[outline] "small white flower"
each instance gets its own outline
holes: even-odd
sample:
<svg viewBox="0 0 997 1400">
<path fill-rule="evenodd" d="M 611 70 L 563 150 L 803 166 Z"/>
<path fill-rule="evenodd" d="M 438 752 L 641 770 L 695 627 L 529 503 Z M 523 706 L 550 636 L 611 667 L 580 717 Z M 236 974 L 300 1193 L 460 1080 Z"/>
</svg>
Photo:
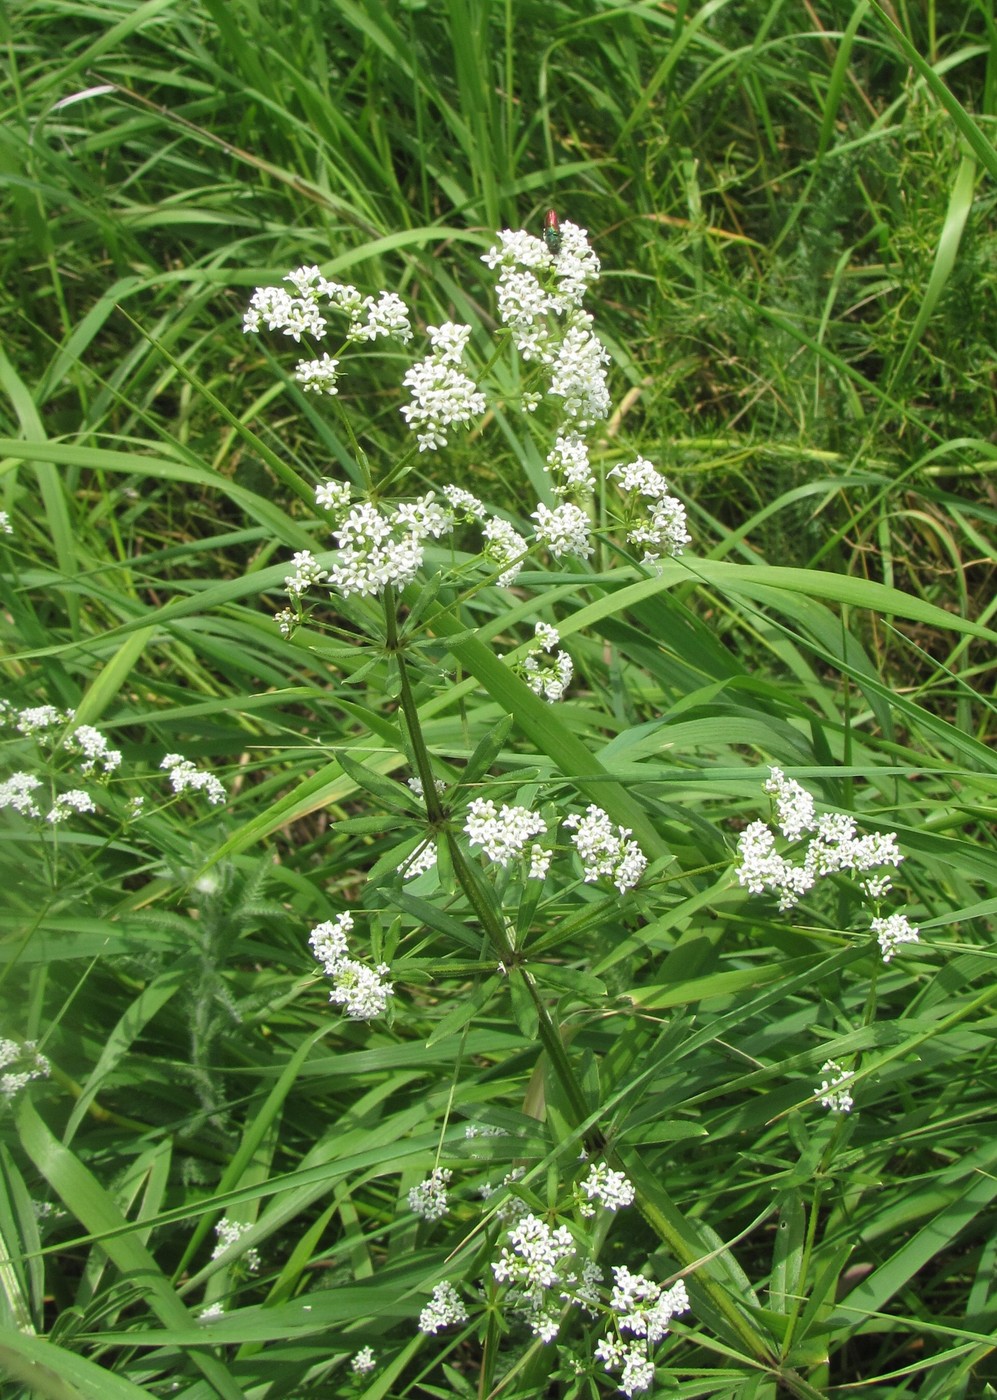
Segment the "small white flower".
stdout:
<svg viewBox="0 0 997 1400">
<path fill-rule="evenodd" d="M 331 479 L 327 479 L 315 486 L 315 500 L 318 508 L 336 511 L 341 511 L 348 508 L 351 498 L 351 487 L 349 482 L 339 482 Z"/>
<path fill-rule="evenodd" d="M 836 1113 L 849 1113 L 854 1105 L 853 1097 L 844 1086 L 855 1077 L 852 1071 L 845 1071 L 834 1060 L 828 1060 L 822 1065 L 820 1073 L 823 1077 L 820 1086 L 813 1093 L 821 1093 L 820 1106 Z"/>
<path fill-rule="evenodd" d="M 95 812 L 97 809 L 90 795 L 85 791 L 78 789 L 64 791 L 56 797 L 54 804 L 48 813 L 46 819 L 51 824 L 58 824 L 66 821 L 73 812 L 82 813 Z"/>
<path fill-rule="evenodd" d="M 357 1375 L 364 1375 L 374 1370 L 377 1363 L 372 1349 L 369 1345 L 364 1347 L 354 1355 L 350 1364 L 352 1372 Z"/>
<path fill-rule="evenodd" d="M 339 964 L 333 977 L 334 983 L 329 1002 L 342 1006 L 350 1019 L 368 1021 L 384 1014 L 389 997 L 393 995 L 393 984 L 386 980 L 390 970 L 385 963 L 370 967 L 351 959 L 345 959 Z"/>
<path fill-rule="evenodd" d="M 627 839 L 631 834 L 629 828 L 617 827 L 615 831 L 607 813 L 592 803 L 584 816 L 572 815 L 564 822 L 565 828 L 576 830 L 572 841 L 582 860 L 585 882 L 592 882 L 604 876 L 611 878 L 621 894 L 637 884 L 648 863 L 636 842 Z"/>
<path fill-rule="evenodd" d="M 455 517 L 463 521 L 480 520 L 487 514 L 487 509 L 483 503 L 471 493 L 458 486 L 450 485 L 443 485 L 442 492 Z"/>
<path fill-rule="evenodd" d="M 508 522 L 498 517 L 493 517 L 485 522 L 482 531 L 485 541 L 484 555 L 487 560 L 503 569 L 497 581 L 500 587 L 508 587 L 513 583 L 521 569 L 527 549 L 526 542 Z"/>
<path fill-rule="evenodd" d="M 225 801 L 226 794 L 224 787 L 218 778 L 210 772 L 198 770 L 192 762 L 177 754 L 168 754 L 159 766 L 168 773 L 171 786 L 175 794 L 180 794 L 189 789 L 195 791 L 204 791 L 212 805 L 218 805 Z"/>
<path fill-rule="evenodd" d="M 549 872 L 553 852 L 535 843 L 530 847 L 530 866 L 527 878 L 543 881 Z"/>
<path fill-rule="evenodd" d="M 919 928 L 910 924 L 908 917 L 900 912 L 886 917 L 874 918 L 871 923 L 871 931 L 877 935 L 884 963 L 888 963 L 903 944 L 919 941 Z"/>
<path fill-rule="evenodd" d="M 639 456 L 631 464 L 618 464 L 609 472 L 609 476 L 618 480 L 622 490 L 635 494 L 648 503 L 640 508 L 647 513 L 640 515 L 627 533 L 630 543 L 644 547 L 643 563 L 653 563 L 663 555 L 674 556 L 682 553 L 684 546 L 690 542 L 685 509 L 680 500 L 669 494 L 667 480 L 645 459 Z"/>
<path fill-rule="evenodd" d="M 403 877 L 406 881 L 414 879 L 437 865 L 437 849 L 435 840 L 427 840 L 409 857 L 402 870 Z"/>
<path fill-rule="evenodd" d="M 67 736 L 63 746 L 67 751 L 84 755 L 85 761 L 80 768 L 84 775 L 89 775 L 99 768 L 103 773 L 108 774 L 114 771 L 120 766 L 122 759 L 121 751 L 111 749 L 105 736 L 93 726 L 83 725 L 78 727 Z"/>
<path fill-rule="evenodd" d="M 51 1071 L 50 1061 L 37 1050 L 35 1041 L 30 1040 L 20 1044 L 10 1039 L 0 1039 L 0 1070 L 8 1071 L 0 1075 L 0 1096 L 9 1101 L 33 1080 L 48 1077 Z M 18 1070 L 9 1073 L 8 1067 L 20 1061 L 24 1062 Z"/>
<path fill-rule="evenodd" d="M 322 581 L 327 575 L 327 571 L 318 564 L 311 551 L 306 550 L 295 552 L 292 558 L 295 572 L 284 577 L 286 591 L 294 598 L 301 597 L 309 587 Z"/>
<path fill-rule="evenodd" d="M 600 1201 L 606 1209 L 614 1212 L 632 1204 L 635 1198 L 635 1188 L 623 1172 L 609 1168 L 606 1163 L 593 1163 L 586 1178 L 580 1184 L 580 1189 L 590 1201 Z"/>
<path fill-rule="evenodd" d="M 216 1260 L 253 1228 L 250 1222 L 234 1222 L 224 1215 L 214 1226 L 218 1238 L 211 1257 Z M 245 1252 L 245 1263 L 250 1272 L 258 1272 L 261 1262 L 258 1250 L 254 1246 Z"/>
<path fill-rule="evenodd" d="M 537 521 L 536 532 L 537 541 L 548 549 L 553 557 L 558 558 L 570 554 L 587 559 L 595 549 L 590 534 L 589 520 L 584 510 L 571 503 L 563 503 L 552 510 L 540 502 L 531 517 Z"/>
<path fill-rule="evenodd" d="M 42 786 L 41 780 L 34 775 L 26 772 L 16 772 L 0 784 L 0 809 L 8 807 L 28 817 L 39 818 L 41 813 L 31 794 Z"/>
<path fill-rule="evenodd" d="M 421 1182 L 411 1188 L 408 1193 L 408 1201 L 411 1211 L 429 1221 L 434 1221 L 444 1218 L 448 1209 L 448 1187 L 452 1177 L 451 1169 L 437 1167 Z"/>
<path fill-rule="evenodd" d="M 467 1321 L 468 1316 L 466 1308 L 454 1286 L 448 1282 L 442 1282 L 433 1289 L 431 1301 L 423 1308 L 419 1318 L 419 1330 L 428 1334 L 434 1334 L 446 1326 L 459 1324 Z"/>
<path fill-rule="evenodd" d="M 8 512 L 4 510 L 0 510 L 0 534 L 7 535 L 13 535 L 14 531 L 12 523 Z"/>
<path fill-rule="evenodd" d="M 299 361 L 295 370 L 295 379 L 302 384 L 305 391 L 321 393 L 331 396 L 338 394 L 338 360 L 325 353 L 320 358 L 307 361 Z"/>
<path fill-rule="evenodd" d="M 814 799 L 810 793 L 794 780 L 787 779 L 780 768 L 773 766 L 770 770 L 770 776 L 764 785 L 764 790 L 776 797 L 777 822 L 784 836 L 790 840 L 796 840 L 814 829 L 816 824 Z"/>
<path fill-rule="evenodd" d="M 546 833 L 546 824 L 542 818 L 527 809 L 505 805 L 498 812 L 491 799 L 473 799 L 469 807 L 464 829 L 472 846 L 480 846 L 489 858 L 505 866 L 524 854 L 528 843 L 535 837 Z"/>
<path fill-rule="evenodd" d="M 447 446 L 449 427 L 467 423 L 484 412 L 486 405 L 485 397 L 458 367 L 470 331 L 469 327 L 447 323 L 440 327 L 428 327 L 428 334 L 434 347 L 432 353 L 409 368 L 402 383 L 412 391 L 412 401 L 400 409 L 410 427 L 416 432 L 420 451 Z"/>
<path fill-rule="evenodd" d="M 347 911 L 337 916 L 334 921 L 326 921 L 314 927 L 309 934 L 309 943 L 317 960 L 322 964 L 326 975 L 333 976 L 340 964 L 348 955 L 348 945 L 347 936 L 353 929 L 354 924 L 353 917 Z"/>
</svg>

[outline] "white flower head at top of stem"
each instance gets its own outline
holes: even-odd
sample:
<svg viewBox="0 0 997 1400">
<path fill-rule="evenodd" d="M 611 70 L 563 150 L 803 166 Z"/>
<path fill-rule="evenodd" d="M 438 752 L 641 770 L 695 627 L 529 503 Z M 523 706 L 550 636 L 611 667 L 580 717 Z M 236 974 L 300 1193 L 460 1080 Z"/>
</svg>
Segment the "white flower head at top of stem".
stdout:
<svg viewBox="0 0 997 1400">
<path fill-rule="evenodd" d="M 834 1113 L 845 1114 L 850 1112 L 854 1104 L 853 1097 L 846 1087 L 854 1077 L 853 1071 L 845 1071 L 835 1060 L 828 1060 L 821 1067 L 820 1072 L 822 1079 L 819 1087 L 814 1089 L 814 1093 L 821 1095 L 819 1102 L 822 1107 Z"/>
<path fill-rule="evenodd" d="M 386 964 L 368 966 L 349 956 L 348 936 L 354 929 L 353 915 L 344 912 L 334 920 L 321 923 L 310 930 L 309 943 L 326 976 L 333 982 L 329 1002 L 342 1006 L 347 1016 L 354 1020 L 371 1020 L 383 1014 L 393 993 L 393 984 L 386 980 L 390 970 Z"/>
<path fill-rule="evenodd" d="M 33 1080 L 48 1077 L 51 1071 L 51 1065 L 47 1058 L 37 1050 L 36 1043 L 30 1040 L 20 1043 L 3 1037 L 0 1041 L 0 1097 L 9 1101 Z M 10 1069 L 19 1063 L 20 1068 Z"/>
<path fill-rule="evenodd" d="M 243 321 L 244 333 L 255 334 L 263 328 L 280 331 L 298 343 L 305 337 L 318 342 L 326 337 L 330 317 L 347 320 L 342 337 L 347 342 L 372 341 L 384 336 L 404 343 L 412 338 L 412 328 L 405 305 L 395 293 L 381 290 L 377 298 L 362 296 L 356 287 L 326 279 L 317 266 L 304 266 L 293 271 L 283 278 L 292 287 L 263 287 L 255 289 Z M 326 353 L 321 358 L 297 363 L 296 377 L 307 390 L 335 394 L 338 362 Z"/>
<path fill-rule="evenodd" d="M 667 481 L 645 458 L 638 456 L 633 463 L 616 465 L 607 475 L 617 480 L 621 490 L 631 495 L 643 507 L 643 513 L 635 518 L 628 530 L 627 538 L 630 543 L 644 550 L 642 563 L 654 563 L 663 556 L 669 557 L 679 555 L 691 539 L 688 529 L 685 507 L 678 498 L 670 494 Z"/>
<path fill-rule="evenodd" d="M 418 1325 L 421 1332 L 428 1334 L 433 1334 L 448 1326 L 460 1324 L 468 1320 L 467 1310 L 456 1289 L 450 1282 L 444 1281 L 434 1287 L 431 1300 L 421 1311 Z"/>
<path fill-rule="evenodd" d="M 86 777 L 92 774 L 108 775 L 117 770 L 122 762 L 122 752 L 110 747 L 107 739 L 101 732 L 91 725 L 79 725 L 64 740 L 63 746 L 69 753 L 82 755 L 84 759 L 80 770 Z"/>
<path fill-rule="evenodd" d="M 582 508 L 572 503 L 564 503 L 552 509 L 540 502 L 530 518 L 536 519 L 536 536 L 538 543 L 546 547 L 554 558 L 559 559 L 567 555 L 574 555 L 585 560 L 592 554 L 594 547 L 590 532 L 589 518 Z"/>
<path fill-rule="evenodd" d="M 351 499 L 351 488 L 350 483 L 328 479 L 315 486 L 315 501 L 318 508 L 342 513 L 348 509 Z"/>
<path fill-rule="evenodd" d="M 592 803 L 584 815 L 570 815 L 564 822 L 564 827 L 575 831 L 572 841 L 582 861 L 584 881 L 593 882 L 603 877 L 611 878 L 621 895 L 638 883 L 648 863 L 636 841 L 628 839 L 631 834 L 630 828 L 614 827 L 607 813 Z"/>
<path fill-rule="evenodd" d="M 563 315 L 572 309 L 581 307 L 586 291 L 600 276 L 600 260 L 588 241 L 587 231 L 569 219 L 560 223 L 561 247 L 553 257 L 543 239 L 523 230 L 504 230 L 498 234 L 498 241 L 481 259 L 491 269 L 500 268 L 497 293 L 502 321 L 516 332 L 528 333 L 536 320 L 549 314 Z"/>
<path fill-rule="evenodd" d="M 4 510 L 0 510 L 0 535 L 10 536 L 14 534 L 14 528 L 9 513 Z"/>
<path fill-rule="evenodd" d="M 689 1310 L 689 1299 L 685 1284 L 681 1279 L 666 1289 L 640 1273 L 634 1274 L 625 1266 L 613 1266 L 614 1282 L 610 1303 L 618 1333 L 645 1339 L 647 1350 L 642 1352 L 623 1342 L 622 1351 L 625 1356 L 641 1354 L 649 1362 L 648 1350 L 662 1340 L 669 1330 L 672 1318 Z M 597 1356 L 604 1361 L 607 1370 L 618 1369 L 622 1358 L 619 1339 L 608 1335 L 597 1349 Z M 644 1384 L 635 1386 L 628 1393 L 647 1388 Z M 647 1383 L 653 1375 L 653 1366 Z"/>
<path fill-rule="evenodd" d="M 175 794 L 181 794 L 187 791 L 204 792 L 212 805 L 219 805 L 225 801 L 226 795 L 225 788 L 219 779 L 209 771 L 198 769 L 192 761 L 179 754 L 174 753 L 166 755 L 159 766 L 167 772 L 171 786 Z"/>
<path fill-rule="evenodd" d="M 554 1226 L 533 1214 L 525 1213 L 518 1218 L 508 1231 L 499 1258 L 492 1263 L 492 1271 L 497 1282 L 509 1288 L 505 1306 L 521 1316 L 533 1333 L 547 1343 L 559 1333 L 563 1303 L 575 1303 L 594 1316 L 599 1304 L 598 1290 L 602 1282 L 601 1272 L 594 1261 L 579 1258 L 573 1236 L 566 1226 Z"/>
<path fill-rule="evenodd" d="M 439 327 L 428 327 L 428 333 L 433 349 L 424 359 L 411 366 L 404 376 L 403 384 L 411 390 L 411 402 L 400 408 L 411 430 L 415 431 L 420 452 L 445 447 L 448 441 L 448 432 L 454 425 L 464 425 L 485 412 L 486 399 L 460 367 L 470 333 L 470 326 L 446 323 Z"/>
<path fill-rule="evenodd" d="M 518 534 L 510 523 L 499 517 L 494 516 L 484 522 L 482 530 L 485 543 L 484 556 L 487 561 L 503 570 L 497 581 L 500 587 L 508 587 L 514 582 L 522 567 L 527 550 L 526 541 Z"/>
<path fill-rule="evenodd" d="M 800 856 L 796 860 L 778 850 L 775 831 L 761 819 L 750 823 L 739 837 L 736 873 L 739 883 L 754 894 L 771 893 L 777 896 L 780 910 L 789 911 L 822 879 L 840 872 L 875 873 L 858 884 L 870 897 L 879 898 L 888 890 L 890 882 L 882 867 L 897 867 L 903 860 L 894 832 L 859 835 L 855 819 L 838 811 L 817 816 L 812 796 L 794 780 L 786 778 L 781 769 L 773 767 L 764 789 L 775 798 L 778 829 L 790 842 L 808 838 Z M 912 941 L 910 936 L 895 940 L 888 934 L 883 956 L 894 951 L 899 942 Z"/>
<path fill-rule="evenodd" d="M 218 1258 L 241 1239 L 252 1227 L 251 1222 L 234 1222 L 224 1215 L 215 1226 L 217 1242 L 212 1253 L 212 1259 Z M 244 1258 L 247 1269 L 255 1274 L 261 1266 L 260 1254 L 254 1246 L 246 1251 Z"/>
<path fill-rule="evenodd" d="M 567 430 L 556 437 L 555 444 L 547 455 L 546 464 L 554 482 L 553 488 L 556 494 L 563 497 L 572 494 L 590 496 L 594 490 L 596 482 L 590 463 L 588 445 L 581 433 L 574 430 Z"/>
<path fill-rule="evenodd" d="M 919 942 L 919 929 L 911 924 L 904 913 L 895 913 L 889 916 L 873 918 L 870 930 L 877 935 L 884 964 L 889 963 L 898 950 L 903 944 Z"/>
<path fill-rule="evenodd" d="M 525 808 L 505 805 L 499 811 L 491 799 L 476 798 L 469 804 L 464 830 L 472 847 L 480 847 L 489 859 L 505 866 L 525 855 L 528 847 L 535 837 L 545 834 L 547 830 L 545 821 L 538 815 Z"/>
<path fill-rule="evenodd" d="M 592 1163 L 587 1175 L 579 1184 L 575 1195 L 582 1215 L 594 1215 L 596 1201 L 611 1212 L 630 1206 L 635 1200 L 635 1188 L 623 1172 L 611 1168 L 605 1163 Z"/>
<path fill-rule="evenodd" d="M 331 587 L 344 597 L 380 595 L 388 585 L 402 589 L 414 579 L 423 562 L 425 543 L 428 538 L 438 539 L 453 528 L 453 514 L 436 503 L 432 492 L 412 502 L 405 502 L 390 510 L 365 501 L 354 505 L 332 534 L 338 547 L 338 558 L 329 570 L 320 570 L 307 551 L 295 556 L 298 567 L 297 574 L 287 581 L 289 594 L 298 595 L 299 579 L 304 587 L 324 576 Z"/>
<path fill-rule="evenodd" d="M 570 656 L 566 651 L 558 650 L 560 638 L 557 628 L 542 621 L 535 624 L 535 642 L 519 667 L 524 679 L 532 691 L 550 703 L 554 703 L 562 699 L 573 677 L 573 664 Z"/>
<path fill-rule="evenodd" d="M 448 1209 L 448 1189 L 453 1174 L 451 1169 L 437 1167 L 430 1172 L 429 1176 L 408 1191 L 408 1201 L 411 1211 L 429 1221 L 434 1221 L 444 1218 Z"/>
<path fill-rule="evenodd" d="M 368 1345 L 359 1350 L 353 1357 L 350 1364 L 351 1370 L 354 1374 L 360 1376 L 365 1375 L 376 1369 L 377 1362 L 372 1348 Z"/>
</svg>

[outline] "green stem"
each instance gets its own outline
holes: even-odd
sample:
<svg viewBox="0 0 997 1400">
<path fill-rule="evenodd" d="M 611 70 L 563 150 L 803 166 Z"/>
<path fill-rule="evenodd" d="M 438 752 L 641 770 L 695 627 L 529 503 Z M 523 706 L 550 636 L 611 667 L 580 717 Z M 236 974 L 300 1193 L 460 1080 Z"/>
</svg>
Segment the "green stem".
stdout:
<svg viewBox="0 0 997 1400">
<path fill-rule="evenodd" d="M 399 666 L 401 706 L 415 762 L 421 779 L 430 823 L 444 832 L 455 875 L 490 942 L 497 960 L 514 976 L 520 976 L 538 1015 L 538 1034 L 548 1061 L 579 1125 L 592 1116 L 565 1049 L 562 1038 L 530 970 L 522 963 L 499 911 L 461 847 L 456 834 L 446 818 L 434 786 L 432 769 L 403 652 L 399 646 L 393 592 L 385 590 L 386 645 Z M 638 1208 L 656 1235 L 686 1268 L 702 1260 L 703 1246 L 677 1208 L 667 1201 L 667 1211 L 658 1202 L 664 1197 L 659 1184 L 646 1182 L 642 1188 L 638 1172 L 629 1163 L 627 1169 L 638 1193 Z M 771 1366 L 774 1360 L 766 1343 L 721 1282 L 704 1273 L 699 1284 L 752 1355 Z"/>
</svg>

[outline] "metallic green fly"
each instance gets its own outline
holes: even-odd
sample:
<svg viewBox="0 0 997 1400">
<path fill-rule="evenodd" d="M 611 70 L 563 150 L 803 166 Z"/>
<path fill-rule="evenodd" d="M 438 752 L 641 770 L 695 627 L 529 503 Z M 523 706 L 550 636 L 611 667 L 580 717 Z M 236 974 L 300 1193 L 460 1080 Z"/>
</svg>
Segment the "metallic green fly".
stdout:
<svg viewBox="0 0 997 1400">
<path fill-rule="evenodd" d="M 560 252 L 562 244 L 562 237 L 557 214 L 552 208 L 545 213 L 543 232 L 543 239 L 549 252 L 555 256 Z"/>
</svg>

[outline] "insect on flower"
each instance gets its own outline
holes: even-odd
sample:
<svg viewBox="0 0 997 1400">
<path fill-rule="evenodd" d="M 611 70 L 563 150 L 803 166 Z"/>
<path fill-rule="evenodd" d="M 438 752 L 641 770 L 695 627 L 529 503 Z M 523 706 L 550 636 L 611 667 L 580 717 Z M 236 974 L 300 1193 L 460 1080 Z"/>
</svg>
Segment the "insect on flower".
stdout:
<svg viewBox="0 0 997 1400">
<path fill-rule="evenodd" d="M 557 255 L 560 251 L 562 243 L 562 238 L 557 213 L 552 209 L 548 209 L 544 218 L 543 239 L 549 252 L 553 255 Z"/>
</svg>

